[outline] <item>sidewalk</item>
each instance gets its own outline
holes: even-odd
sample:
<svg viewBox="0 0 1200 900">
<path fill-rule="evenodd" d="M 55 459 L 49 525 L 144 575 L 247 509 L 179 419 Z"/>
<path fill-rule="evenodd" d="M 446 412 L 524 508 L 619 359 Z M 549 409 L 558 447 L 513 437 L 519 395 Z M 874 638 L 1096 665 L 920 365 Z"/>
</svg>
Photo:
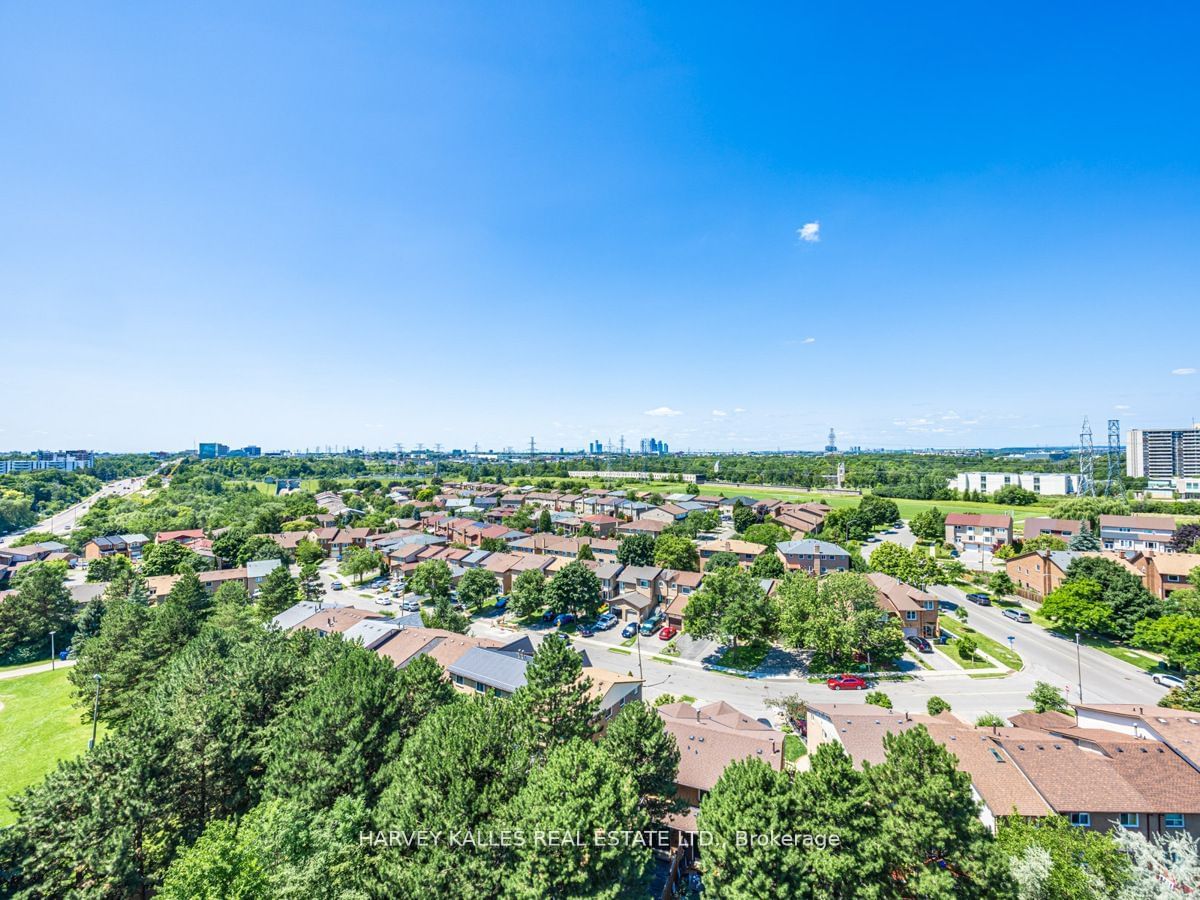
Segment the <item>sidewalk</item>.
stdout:
<svg viewBox="0 0 1200 900">
<path fill-rule="evenodd" d="M 50 661 L 20 668 L 0 671 L 0 679 L 9 679 L 51 670 L 52 664 L 55 669 L 69 667 L 75 664 L 75 660 L 68 660 L 64 661 L 55 661 L 53 665 Z"/>
</svg>

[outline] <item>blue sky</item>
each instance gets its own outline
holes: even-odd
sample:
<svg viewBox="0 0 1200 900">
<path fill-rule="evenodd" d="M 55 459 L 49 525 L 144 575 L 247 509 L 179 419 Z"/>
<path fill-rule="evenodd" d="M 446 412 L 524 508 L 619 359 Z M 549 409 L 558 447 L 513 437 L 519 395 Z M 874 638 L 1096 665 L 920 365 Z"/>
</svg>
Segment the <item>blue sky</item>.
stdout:
<svg viewBox="0 0 1200 900">
<path fill-rule="evenodd" d="M 678 448 L 820 448 L 831 425 L 844 446 L 990 446 L 1072 442 L 1083 415 L 1135 425 L 1186 425 L 1200 414 L 1200 251 L 1200 13 L 1186 3 L 1141 10 L 1126 4 L 1007 4 L 969 11 L 963 4 L 783 4 L 745 8 L 697 4 L 193 4 L 81 4 L 0 6 L 0 366 L 9 400 L 0 419 L 0 447 L 181 448 L 202 439 L 269 447 L 510 444 L 555 447 L 656 435 Z"/>
</svg>

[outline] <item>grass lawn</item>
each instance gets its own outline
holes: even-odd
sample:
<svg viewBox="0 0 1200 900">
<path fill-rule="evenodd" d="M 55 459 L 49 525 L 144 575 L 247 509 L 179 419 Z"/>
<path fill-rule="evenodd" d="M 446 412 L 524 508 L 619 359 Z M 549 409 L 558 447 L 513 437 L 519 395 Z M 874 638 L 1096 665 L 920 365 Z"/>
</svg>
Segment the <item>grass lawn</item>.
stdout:
<svg viewBox="0 0 1200 900">
<path fill-rule="evenodd" d="M 768 644 L 761 642 L 752 643 L 729 648 L 720 656 L 719 665 L 730 668 L 745 671 L 754 671 L 763 661 L 771 648 Z"/>
<path fill-rule="evenodd" d="M 1019 670 L 1023 667 L 1023 662 L 1019 654 L 1000 642 L 979 633 L 951 616 L 939 617 L 939 624 L 957 638 L 969 635 L 981 651 L 1008 668 Z M 966 668 L 978 668 L 982 667 L 959 659 L 956 648 L 949 654 Z M 952 648 L 956 641 L 951 641 L 947 646 Z"/>
<path fill-rule="evenodd" d="M 32 649 L 28 647 L 19 648 L 20 652 L 14 652 L 0 657 L 0 672 L 36 665 L 50 661 L 50 654 L 49 641 L 47 640 L 44 648 Z M 59 647 L 55 649 L 63 649 Z"/>
<path fill-rule="evenodd" d="M 84 752 L 91 733 L 91 724 L 82 724 L 79 709 L 72 705 L 72 690 L 67 678 L 69 669 L 61 668 L 55 671 L 40 673 L 0 681 L 0 761 L 0 827 L 11 824 L 14 818 L 8 803 L 9 796 L 38 781 L 60 761 Z"/>
<path fill-rule="evenodd" d="M 784 738 L 784 746 L 783 744 L 785 762 L 789 763 L 793 763 L 798 760 L 806 754 L 806 746 L 804 740 L 795 734 L 787 734 Z"/>
<path fill-rule="evenodd" d="M 673 665 L 674 661 L 666 657 L 658 655 L 654 655 L 656 656 L 652 656 L 652 660 L 665 664 L 669 665 Z"/>
<path fill-rule="evenodd" d="M 607 648 L 609 653 L 611 652 L 623 655 L 630 656 L 632 651 L 624 648 L 614 647 Z"/>
</svg>

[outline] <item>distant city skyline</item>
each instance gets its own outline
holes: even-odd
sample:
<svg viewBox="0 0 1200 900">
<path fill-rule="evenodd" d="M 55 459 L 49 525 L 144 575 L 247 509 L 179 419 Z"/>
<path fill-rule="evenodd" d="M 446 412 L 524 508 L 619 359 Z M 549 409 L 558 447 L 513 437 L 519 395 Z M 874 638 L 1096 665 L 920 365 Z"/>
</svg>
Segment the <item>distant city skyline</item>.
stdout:
<svg viewBox="0 0 1200 900">
<path fill-rule="evenodd" d="M 1083 415 L 1132 427 L 1187 427 L 1200 413 L 1200 347 L 1195 340 L 1200 230 L 1200 9 L 1062 7 L 877 6 L 866 16 L 834 6 L 779 4 L 744 14 L 714 7 L 506 3 L 502 8 L 451 2 L 435 6 L 152 7 L 9 5 L 0 28 L 0 175 L 0 338 L 7 398 L 0 447 L 184 448 L 205 440 L 266 448 L 423 442 L 584 447 L 592 440 L 658 438 L 674 449 L 822 449 L 831 425 L 841 447 L 987 447 L 1076 443 Z"/>
</svg>

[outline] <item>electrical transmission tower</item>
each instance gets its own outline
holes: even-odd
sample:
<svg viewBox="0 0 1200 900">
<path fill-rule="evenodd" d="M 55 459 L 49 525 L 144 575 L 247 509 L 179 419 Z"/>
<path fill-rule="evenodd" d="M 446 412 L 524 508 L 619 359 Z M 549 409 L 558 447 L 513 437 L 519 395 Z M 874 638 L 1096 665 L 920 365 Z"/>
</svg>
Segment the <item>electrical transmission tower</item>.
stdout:
<svg viewBox="0 0 1200 900">
<path fill-rule="evenodd" d="M 1095 468 L 1093 433 L 1086 415 L 1082 424 L 1080 438 L 1080 476 L 1079 495 L 1095 496 Z"/>
<path fill-rule="evenodd" d="M 1107 470 L 1106 495 L 1124 499 L 1125 491 L 1121 474 L 1119 461 L 1120 453 L 1120 423 L 1118 419 L 1108 419 Z"/>
<path fill-rule="evenodd" d="M 529 454 L 531 458 L 535 455 L 535 440 L 532 435 L 529 440 Z"/>
</svg>

